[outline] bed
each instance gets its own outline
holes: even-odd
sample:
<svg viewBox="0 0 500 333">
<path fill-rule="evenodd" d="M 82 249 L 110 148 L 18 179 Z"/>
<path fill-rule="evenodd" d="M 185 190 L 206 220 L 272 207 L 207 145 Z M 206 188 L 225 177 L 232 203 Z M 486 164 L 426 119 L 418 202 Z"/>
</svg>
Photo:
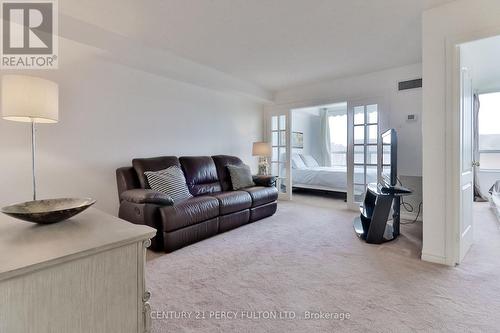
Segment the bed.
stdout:
<svg viewBox="0 0 500 333">
<path fill-rule="evenodd" d="M 324 190 L 339 192 L 347 192 L 347 169 L 344 167 L 305 167 L 307 168 L 293 169 L 292 182 L 293 187 L 300 188 Z"/>
<path fill-rule="evenodd" d="M 325 167 L 319 166 L 315 163 L 307 165 L 299 162 L 296 158 L 292 158 L 292 186 L 295 188 L 321 190 L 346 193 L 347 191 L 347 167 L 338 166 L 336 167 Z M 377 177 L 376 172 L 368 173 L 368 182 L 377 182 Z M 363 168 L 355 168 L 355 176 L 362 178 Z M 299 156 L 305 161 L 309 159 Z"/>
<path fill-rule="evenodd" d="M 499 180 L 490 188 L 489 192 L 491 196 L 490 201 L 492 205 L 492 208 L 495 212 L 500 222 L 500 180 Z"/>
<path fill-rule="evenodd" d="M 296 188 L 336 192 L 347 193 L 347 166 L 342 166 L 328 167 L 320 166 L 318 162 L 310 155 L 296 154 L 292 154 L 292 187 Z M 354 179 L 356 183 L 364 183 L 363 167 L 354 167 Z M 367 183 L 377 182 L 377 174 L 376 170 L 368 172 Z"/>
</svg>

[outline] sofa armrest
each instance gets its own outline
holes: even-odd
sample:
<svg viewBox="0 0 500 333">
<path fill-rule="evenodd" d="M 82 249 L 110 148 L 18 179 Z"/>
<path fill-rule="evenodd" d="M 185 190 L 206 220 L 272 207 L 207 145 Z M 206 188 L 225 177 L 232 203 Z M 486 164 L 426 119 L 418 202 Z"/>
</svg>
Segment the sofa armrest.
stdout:
<svg viewBox="0 0 500 333">
<path fill-rule="evenodd" d="M 133 203 L 140 204 L 153 204 L 165 206 L 170 206 L 174 204 L 173 199 L 169 195 L 148 189 L 134 189 L 126 191 L 121 194 L 120 199 L 126 201 Z"/>
<path fill-rule="evenodd" d="M 276 181 L 277 177 L 275 176 L 255 175 L 253 178 L 254 183 L 258 186 L 272 187 L 276 185 Z"/>
</svg>

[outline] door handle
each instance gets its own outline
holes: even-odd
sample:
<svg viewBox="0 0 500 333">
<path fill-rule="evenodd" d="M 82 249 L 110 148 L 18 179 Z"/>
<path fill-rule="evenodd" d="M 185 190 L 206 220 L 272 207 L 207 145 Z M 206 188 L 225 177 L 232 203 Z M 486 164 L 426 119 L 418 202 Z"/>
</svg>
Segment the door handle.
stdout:
<svg viewBox="0 0 500 333">
<path fill-rule="evenodd" d="M 472 164 L 473 167 L 480 167 L 480 162 L 476 161 L 473 161 Z"/>
</svg>

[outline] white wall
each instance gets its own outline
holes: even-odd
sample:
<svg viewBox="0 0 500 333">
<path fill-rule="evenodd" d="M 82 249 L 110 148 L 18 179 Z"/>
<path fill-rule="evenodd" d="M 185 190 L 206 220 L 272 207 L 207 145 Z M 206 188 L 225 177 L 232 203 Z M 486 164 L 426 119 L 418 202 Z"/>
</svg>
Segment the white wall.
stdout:
<svg viewBox="0 0 500 333">
<path fill-rule="evenodd" d="M 412 186 L 415 194 L 407 200 L 417 206 L 421 202 L 422 148 L 421 120 L 422 106 L 422 89 L 415 89 L 398 92 L 398 82 L 422 77 L 421 64 L 406 66 L 363 75 L 334 80 L 328 80 L 276 92 L 274 105 L 266 106 L 266 110 L 271 111 L 275 108 L 290 109 L 356 100 L 364 98 L 381 97 L 386 100 L 386 108 L 381 111 L 388 122 L 387 127 L 397 128 L 398 133 L 398 171 L 401 178 L 411 177 L 411 183 L 407 186 Z M 410 123 L 406 120 L 408 114 L 416 114 L 417 120 Z"/>
<path fill-rule="evenodd" d="M 294 148 L 293 151 L 295 153 L 312 155 L 318 162 L 321 155 L 320 148 L 320 143 L 319 139 L 320 133 L 320 116 L 304 112 L 294 111 L 292 114 L 292 132 L 302 132 L 304 135 L 304 149 L 298 149 Z"/>
<path fill-rule="evenodd" d="M 445 209 L 447 196 L 451 195 L 447 186 L 447 158 L 446 133 L 447 129 L 446 110 L 447 83 L 446 50 L 447 41 L 471 34 L 480 34 L 500 29 L 500 2 L 496 0 L 459 0 L 424 12 L 423 17 L 423 74 L 424 78 L 423 99 L 423 191 L 425 211 L 424 215 L 423 246 L 422 259 L 431 261 L 451 264 L 447 247 L 446 219 L 451 218 Z"/>
<path fill-rule="evenodd" d="M 40 197 L 90 196 L 98 200 L 97 207 L 113 214 L 117 214 L 118 202 L 115 175 L 116 167 L 131 165 L 131 158 L 165 155 L 195 155 L 234 154 L 255 167 L 257 162 L 251 155 L 252 142 L 262 140 L 262 105 L 251 100 L 168 79 L 103 60 L 94 50 L 73 42 L 65 41 L 60 44 L 60 69 L 53 71 L 38 71 L 32 75 L 49 77 L 60 84 L 60 123 L 52 125 L 40 125 L 38 132 L 38 185 Z M 31 191 L 29 125 L 0 120 L 0 150 L 2 158 L 0 177 L 0 205 L 29 200 Z"/>
</svg>

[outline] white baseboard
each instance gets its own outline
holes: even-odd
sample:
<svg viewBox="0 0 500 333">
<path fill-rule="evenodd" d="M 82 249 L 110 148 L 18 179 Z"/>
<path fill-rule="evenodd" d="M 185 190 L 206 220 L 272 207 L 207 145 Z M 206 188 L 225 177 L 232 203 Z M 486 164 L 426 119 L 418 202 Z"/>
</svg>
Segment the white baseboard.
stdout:
<svg viewBox="0 0 500 333">
<path fill-rule="evenodd" d="M 430 254 L 422 253 L 421 258 L 421 260 L 429 262 L 434 263 L 445 265 L 447 265 L 446 258 L 441 256 L 438 256 Z"/>
</svg>

